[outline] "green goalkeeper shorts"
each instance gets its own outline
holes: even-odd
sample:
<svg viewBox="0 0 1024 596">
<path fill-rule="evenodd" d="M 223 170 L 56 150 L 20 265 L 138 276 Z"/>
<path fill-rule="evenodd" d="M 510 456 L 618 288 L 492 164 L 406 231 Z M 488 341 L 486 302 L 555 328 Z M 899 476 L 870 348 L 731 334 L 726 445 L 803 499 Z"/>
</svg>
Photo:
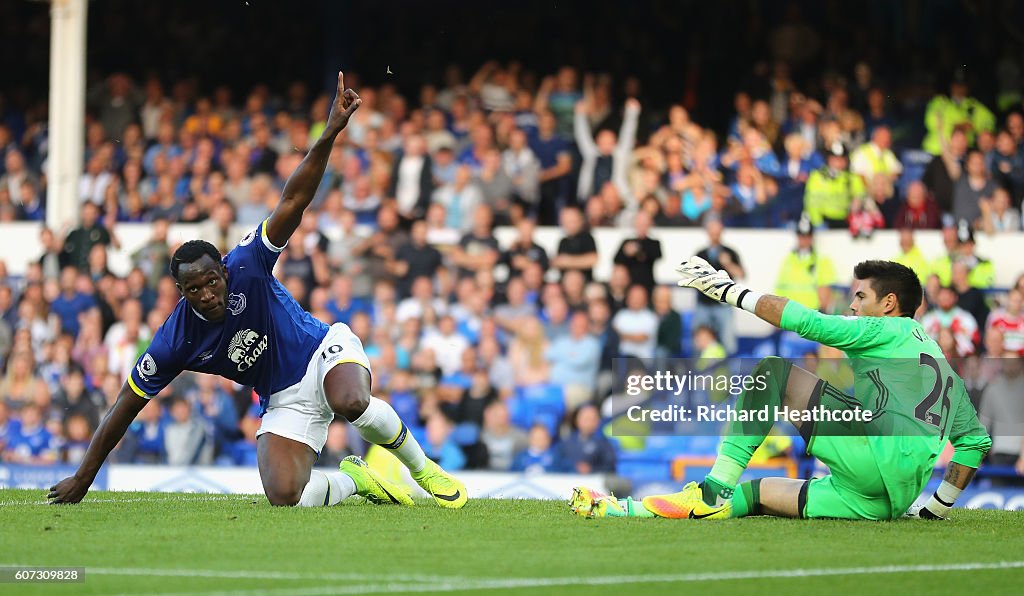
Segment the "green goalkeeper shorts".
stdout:
<svg viewBox="0 0 1024 596">
<path fill-rule="evenodd" d="M 831 474 L 805 482 L 800 494 L 800 511 L 804 518 L 825 518 L 881 520 L 893 518 L 893 513 L 886 489 L 874 455 L 864 433 L 842 434 L 834 433 L 821 428 L 811 428 L 805 437 L 808 445 L 807 451 L 828 466 Z M 821 380 L 809 405 L 813 407 L 819 403 L 829 409 L 848 409 L 853 399 Z"/>
</svg>

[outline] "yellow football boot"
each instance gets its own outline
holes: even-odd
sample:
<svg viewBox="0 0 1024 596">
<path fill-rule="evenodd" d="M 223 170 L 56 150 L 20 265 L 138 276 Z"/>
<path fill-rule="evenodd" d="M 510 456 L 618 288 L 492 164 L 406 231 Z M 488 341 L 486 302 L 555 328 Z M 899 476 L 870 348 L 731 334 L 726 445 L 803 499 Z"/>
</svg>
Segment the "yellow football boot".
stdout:
<svg viewBox="0 0 1024 596">
<path fill-rule="evenodd" d="M 674 519 L 728 519 L 731 515 L 731 502 L 720 506 L 711 506 L 706 504 L 703 499 L 702 490 L 697 482 L 689 482 L 679 492 L 667 495 L 649 496 L 643 499 L 642 504 L 650 512 L 660 517 Z"/>
<path fill-rule="evenodd" d="M 467 492 L 464 484 L 456 478 L 446 472 L 435 462 L 428 459 L 425 468 L 417 474 L 412 474 L 413 479 L 428 493 L 433 496 L 438 505 L 446 508 L 459 509 L 465 506 L 468 500 Z"/>
</svg>

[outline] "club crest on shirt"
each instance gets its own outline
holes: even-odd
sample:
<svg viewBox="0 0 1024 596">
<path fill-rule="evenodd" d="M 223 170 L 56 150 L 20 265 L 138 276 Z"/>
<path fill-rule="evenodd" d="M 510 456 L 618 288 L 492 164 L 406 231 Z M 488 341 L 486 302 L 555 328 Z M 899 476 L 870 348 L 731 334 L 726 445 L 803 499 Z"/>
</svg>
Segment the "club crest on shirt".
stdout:
<svg viewBox="0 0 1024 596">
<path fill-rule="evenodd" d="M 136 368 L 140 376 L 143 380 L 148 381 L 148 377 L 155 375 L 157 372 L 157 366 L 152 356 L 147 351 L 144 355 Z"/>
<path fill-rule="evenodd" d="M 246 307 L 246 296 L 242 293 L 229 293 L 227 301 L 227 309 L 235 316 L 239 315 Z"/>
</svg>

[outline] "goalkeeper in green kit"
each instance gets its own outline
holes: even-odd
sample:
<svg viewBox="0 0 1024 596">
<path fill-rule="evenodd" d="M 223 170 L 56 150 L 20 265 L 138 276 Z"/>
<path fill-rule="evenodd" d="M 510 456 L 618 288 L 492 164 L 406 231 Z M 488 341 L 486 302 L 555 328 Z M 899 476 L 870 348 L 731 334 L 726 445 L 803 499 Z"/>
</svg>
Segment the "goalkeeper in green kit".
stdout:
<svg viewBox="0 0 1024 596">
<path fill-rule="evenodd" d="M 922 300 L 922 288 L 914 271 L 902 265 L 886 261 L 866 261 L 856 265 L 852 316 L 828 316 L 778 296 L 757 293 L 733 281 L 725 271 L 716 271 L 705 261 L 695 256 L 676 268 L 682 278 L 678 285 L 695 288 L 709 297 L 743 309 L 776 326 L 846 352 L 854 372 L 854 396 L 846 395 L 815 375 L 775 356 L 762 359 L 750 374 L 766 381 L 740 395 L 736 410 L 804 411 L 809 415 L 790 418 L 807 443 L 807 451 L 829 467 L 830 475 L 814 479 L 766 478 L 739 483 L 740 476 L 773 424 L 731 421 L 714 466 L 701 483 L 691 482 L 676 494 L 646 497 L 641 503 L 602 495 L 588 488 L 575 488 L 569 504 L 574 513 L 586 516 L 626 516 L 709 519 L 764 515 L 788 517 L 884 520 L 903 516 L 923 489 L 947 440 L 951 441 L 956 451 L 940 486 L 924 506 L 909 513 L 913 517 L 941 519 L 946 516 L 989 449 L 992 441 L 979 421 L 962 382 L 945 359 L 939 347 L 912 317 Z M 859 421 L 837 415 L 848 409 L 869 413 Z M 821 411 L 838 414 L 823 420 L 808 414 Z"/>
</svg>

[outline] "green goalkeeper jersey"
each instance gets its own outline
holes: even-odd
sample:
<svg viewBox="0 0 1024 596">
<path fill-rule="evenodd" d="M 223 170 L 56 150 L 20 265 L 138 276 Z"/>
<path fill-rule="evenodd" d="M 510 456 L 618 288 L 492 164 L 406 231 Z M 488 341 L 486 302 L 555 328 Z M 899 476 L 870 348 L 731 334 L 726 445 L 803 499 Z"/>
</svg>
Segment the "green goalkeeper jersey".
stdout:
<svg viewBox="0 0 1024 596">
<path fill-rule="evenodd" d="M 930 338 L 918 322 L 908 317 L 856 317 L 825 315 L 791 301 L 784 308 L 780 326 L 803 337 L 844 351 L 849 358 L 854 374 L 854 399 L 859 407 L 873 412 L 872 420 L 863 427 L 892 504 L 911 503 L 922 491 L 947 440 L 951 441 L 956 451 L 952 461 L 976 469 L 992 443 L 979 419 L 961 378 L 953 371 L 936 342 Z"/>
</svg>

